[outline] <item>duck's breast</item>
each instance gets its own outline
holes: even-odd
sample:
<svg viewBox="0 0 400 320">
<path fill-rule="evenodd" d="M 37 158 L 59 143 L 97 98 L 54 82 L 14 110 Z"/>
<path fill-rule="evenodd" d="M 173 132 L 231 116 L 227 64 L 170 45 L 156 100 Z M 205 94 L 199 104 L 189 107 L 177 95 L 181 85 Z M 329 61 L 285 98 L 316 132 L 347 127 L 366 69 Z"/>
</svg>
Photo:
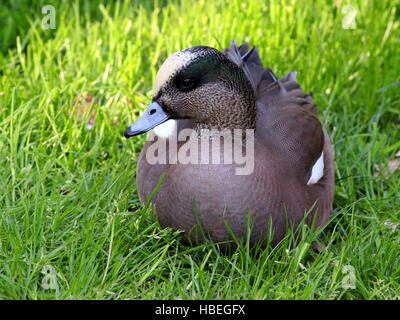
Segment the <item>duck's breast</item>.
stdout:
<svg viewBox="0 0 400 320">
<path fill-rule="evenodd" d="M 244 236 L 249 223 L 253 225 L 253 241 L 269 233 L 268 224 L 273 223 L 276 241 L 284 235 L 288 221 L 297 223 L 303 218 L 306 207 L 311 205 L 304 188 L 300 185 L 288 163 L 263 144 L 255 141 L 253 159 L 247 159 L 249 163 L 244 164 L 243 157 L 240 165 L 236 163 L 237 159 L 233 155 L 232 163 L 226 163 L 223 143 L 218 147 L 219 165 L 215 160 L 210 163 L 201 163 L 201 143 L 197 141 L 199 153 L 198 163 L 183 164 L 179 161 L 175 164 L 149 164 L 145 156 L 148 146 L 143 149 L 139 162 L 137 174 L 139 193 L 143 202 L 151 195 L 161 176 L 165 173 L 164 180 L 152 201 L 155 205 L 159 221 L 162 226 L 189 232 L 195 226 L 200 224 L 214 241 L 222 241 L 229 238 L 229 227 L 238 238 Z M 238 174 L 238 169 L 246 167 L 250 169 L 248 174 Z M 214 147 L 209 146 L 210 161 L 216 152 Z M 177 149 L 177 156 L 180 150 L 181 144 Z M 191 148 L 186 145 L 186 150 Z"/>
</svg>

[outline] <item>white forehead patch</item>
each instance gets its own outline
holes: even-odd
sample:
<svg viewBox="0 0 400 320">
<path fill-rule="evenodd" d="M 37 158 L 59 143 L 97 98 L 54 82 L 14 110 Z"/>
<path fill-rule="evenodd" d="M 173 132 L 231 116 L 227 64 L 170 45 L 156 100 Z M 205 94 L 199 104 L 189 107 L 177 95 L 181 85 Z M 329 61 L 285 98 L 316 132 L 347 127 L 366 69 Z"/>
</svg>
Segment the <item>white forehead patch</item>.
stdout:
<svg viewBox="0 0 400 320">
<path fill-rule="evenodd" d="M 178 70 L 179 70 L 189 63 L 196 55 L 196 54 L 186 50 L 182 50 L 184 51 L 179 51 L 169 56 L 161 66 L 157 73 L 154 86 L 154 95 L 157 95 L 160 89 L 174 74 Z"/>
</svg>

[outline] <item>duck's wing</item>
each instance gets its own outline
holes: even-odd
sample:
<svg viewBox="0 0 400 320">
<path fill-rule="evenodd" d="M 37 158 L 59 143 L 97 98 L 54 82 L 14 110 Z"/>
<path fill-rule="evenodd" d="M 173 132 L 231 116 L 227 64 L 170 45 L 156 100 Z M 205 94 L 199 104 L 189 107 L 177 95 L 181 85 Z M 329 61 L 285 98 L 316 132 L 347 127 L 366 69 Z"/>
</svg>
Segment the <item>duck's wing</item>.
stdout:
<svg viewBox="0 0 400 320">
<path fill-rule="evenodd" d="M 238 47 L 235 42 L 231 40 L 231 45 L 222 52 L 242 69 L 250 81 L 256 94 L 257 100 L 257 123 L 256 134 L 275 151 L 288 160 L 295 168 L 302 181 L 309 182 L 312 173 L 312 169 L 322 154 L 324 143 L 324 134 L 322 126 L 317 117 L 317 109 L 311 96 L 305 93 L 296 80 L 296 72 L 292 72 L 280 79 L 270 69 L 263 66 L 256 47 L 250 49 L 246 42 Z"/>
<path fill-rule="evenodd" d="M 314 169 L 323 170 L 323 150 L 325 141 L 323 128 L 317 117 L 317 110 L 314 102 L 311 96 L 305 93 L 296 80 L 296 73 L 292 72 L 281 79 L 272 82 L 268 79 L 260 81 L 257 91 L 257 122 L 256 131 L 259 137 L 285 158 L 295 167 L 300 179 L 307 183 L 314 183 L 315 177 L 311 178 Z"/>
</svg>

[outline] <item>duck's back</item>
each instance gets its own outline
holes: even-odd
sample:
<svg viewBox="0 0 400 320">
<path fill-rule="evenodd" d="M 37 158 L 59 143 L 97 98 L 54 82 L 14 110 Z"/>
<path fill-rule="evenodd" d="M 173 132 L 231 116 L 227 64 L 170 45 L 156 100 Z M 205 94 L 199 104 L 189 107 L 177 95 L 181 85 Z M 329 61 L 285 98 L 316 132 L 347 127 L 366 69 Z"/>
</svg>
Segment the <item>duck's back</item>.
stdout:
<svg viewBox="0 0 400 320">
<path fill-rule="evenodd" d="M 279 80 L 272 82 L 268 79 L 260 81 L 257 91 L 258 96 L 257 103 L 257 114 L 258 118 L 256 132 L 256 136 L 261 144 L 269 145 L 269 150 L 274 150 L 277 163 L 283 163 L 288 173 L 282 175 L 276 183 L 287 183 L 284 197 L 294 194 L 301 197 L 297 201 L 302 210 L 313 209 L 306 219 L 310 225 L 315 217 L 316 226 L 322 226 L 327 222 L 332 208 L 334 188 L 334 177 L 333 152 L 330 139 L 317 117 L 317 109 L 311 96 L 305 93 L 297 82 L 295 73 L 291 73 Z M 286 202 L 295 205 L 296 201 L 286 198 Z"/>
<path fill-rule="evenodd" d="M 257 96 L 257 118 L 256 137 L 259 144 L 268 146 L 267 150 L 274 150 L 276 161 L 282 163 L 281 167 L 287 167 L 289 174 L 284 174 L 278 179 L 285 182 L 293 181 L 294 185 L 288 185 L 286 193 L 302 194 L 304 198 L 299 204 L 312 204 L 318 213 L 315 216 L 317 227 L 327 223 L 332 208 L 334 189 L 334 175 L 333 150 L 329 137 L 317 117 L 317 108 L 311 96 L 305 93 L 296 80 L 296 72 L 291 72 L 279 80 L 269 68 L 264 68 L 256 48 L 249 49 L 246 42 L 239 47 L 233 42 L 231 46 L 223 51 L 227 56 L 242 68 L 252 84 Z M 307 220 L 310 224 L 314 215 L 309 215 Z M 273 184 L 280 184 L 279 180 Z"/>
</svg>

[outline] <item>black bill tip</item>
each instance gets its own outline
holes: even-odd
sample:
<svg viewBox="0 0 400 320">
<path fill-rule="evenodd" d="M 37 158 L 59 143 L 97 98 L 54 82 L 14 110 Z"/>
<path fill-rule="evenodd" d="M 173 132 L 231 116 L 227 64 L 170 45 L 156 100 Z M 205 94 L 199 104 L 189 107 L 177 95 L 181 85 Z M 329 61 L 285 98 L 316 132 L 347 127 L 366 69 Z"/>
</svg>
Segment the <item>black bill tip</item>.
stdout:
<svg viewBox="0 0 400 320">
<path fill-rule="evenodd" d="M 125 130 L 124 133 L 125 138 L 129 138 L 146 132 L 163 123 L 169 119 L 170 117 L 162 108 L 159 103 L 155 102 L 151 102 L 146 110 L 142 116 L 134 123 Z"/>
</svg>

